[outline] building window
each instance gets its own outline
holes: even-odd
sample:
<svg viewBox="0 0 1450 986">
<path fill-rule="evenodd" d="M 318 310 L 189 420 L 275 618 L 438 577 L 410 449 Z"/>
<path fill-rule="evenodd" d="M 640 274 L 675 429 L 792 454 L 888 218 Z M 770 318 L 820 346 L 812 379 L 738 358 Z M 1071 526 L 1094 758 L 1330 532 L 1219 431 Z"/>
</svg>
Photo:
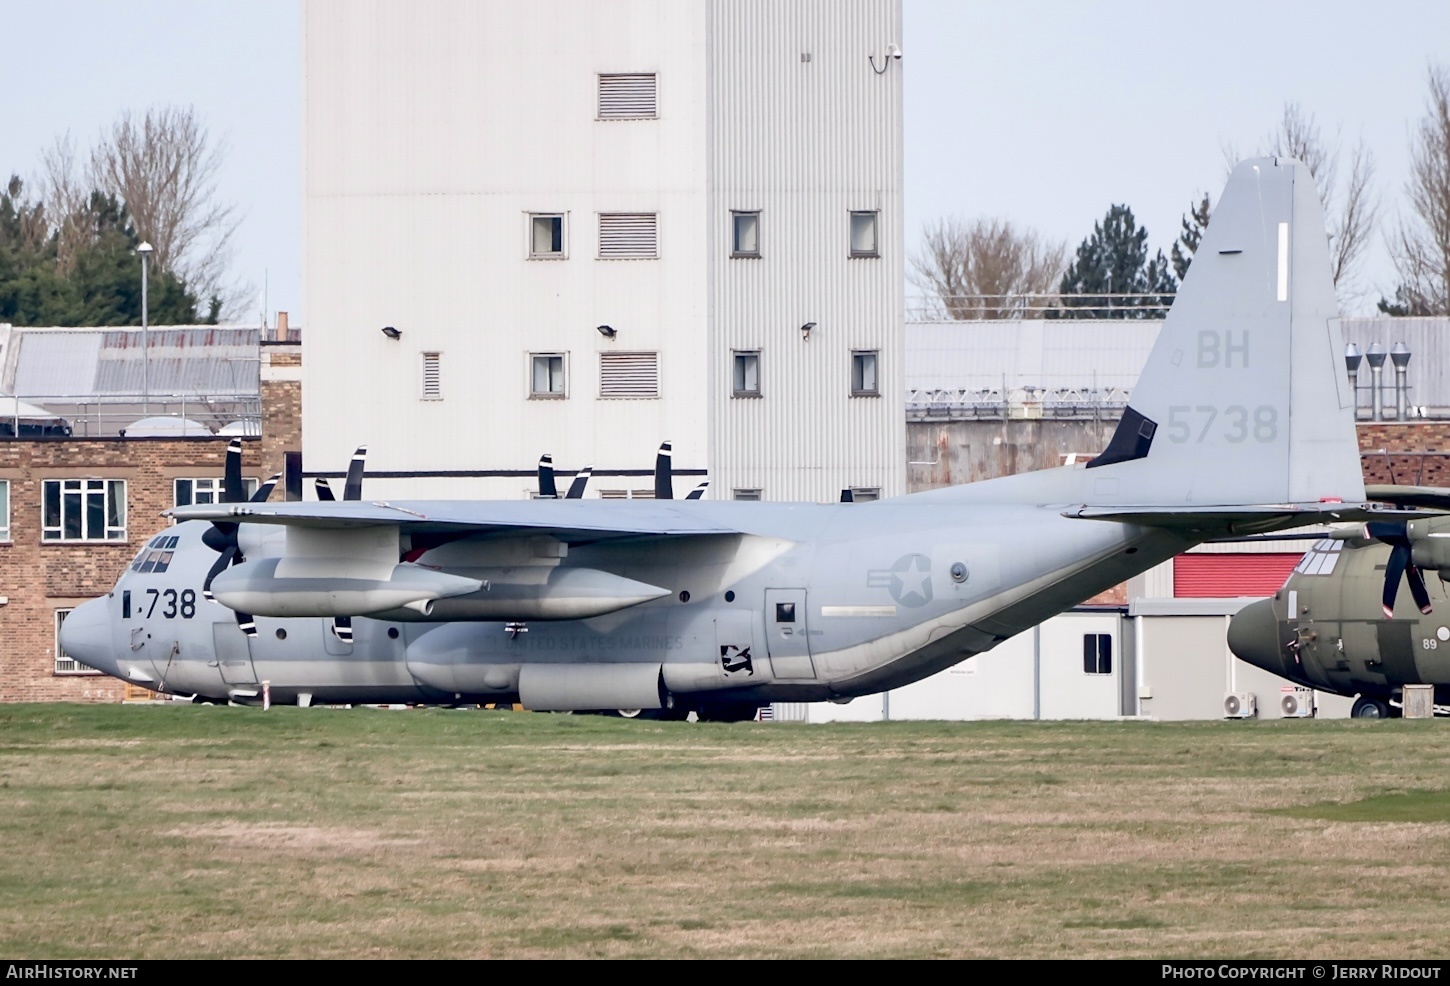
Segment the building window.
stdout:
<svg viewBox="0 0 1450 986">
<path fill-rule="evenodd" d="M 657 92 L 656 75 L 652 73 L 618 74 L 598 74 L 598 120 L 653 119 L 657 117 Z"/>
<path fill-rule="evenodd" d="M 600 213 L 599 218 L 599 258 L 612 260 L 635 259 L 658 259 L 658 245 L 657 213 Z"/>
<path fill-rule="evenodd" d="M 1107 675 L 1112 674 L 1112 636 L 1108 634 L 1083 634 L 1084 674 Z"/>
<path fill-rule="evenodd" d="M 651 399 L 659 397 L 658 352 L 610 352 L 600 354 L 600 399 Z"/>
<path fill-rule="evenodd" d="M 0 541 L 7 542 L 11 540 L 10 521 L 9 480 L 0 480 Z"/>
<path fill-rule="evenodd" d="M 631 500 L 644 499 L 655 499 L 655 492 L 652 487 L 637 489 L 599 489 L 599 495 L 600 499 L 613 500 L 627 499 Z"/>
<path fill-rule="evenodd" d="M 879 351 L 853 351 L 851 371 L 851 396 L 879 396 L 878 361 Z"/>
<path fill-rule="evenodd" d="M 762 490 L 757 488 L 738 488 L 733 490 L 733 499 L 739 501 L 762 501 Z"/>
<path fill-rule="evenodd" d="M 47 480 L 43 482 L 43 541 L 100 541 L 125 539 L 125 480 L 74 479 L 70 480 Z"/>
<path fill-rule="evenodd" d="M 179 506 L 212 504 L 223 502 L 224 479 L 218 478 L 197 478 L 195 479 L 175 479 L 174 484 L 174 506 Z M 243 482 L 245 496 L 248 500 L 258 490 L 259 482 L 254 478 L 245 478 Z"/>
<path fill-rule="evenodd" d="M 422 400 L 441 400 L 441 352 L 423 352 L 422 357 Z"/>
<path fill-rule="evenodd" d="M 881 495 L 881 491 L 879 487 L 851 487 L 852 502 L 860 503 L 863 502 L 871 502 L 879 500 Z"/>
<path fill-rule="evenodd" d="M 529 255 L 530 259 L 562 259 L 566 257 L 564 233 L 564 216 L 560 214 L 530 214 L 530 230 Z"/>
<path fill-rule="evenodd" d="M 759 240 L 759 221 L 760 215 L 759 211 L 743 212 L 732 212 L 732 257 L 757 258 L 761 256 Z"/>
<path fill-rule="evenodd" d="M 852 211 L 850 215 L 850 257 L 879 257 L 877 227 L 878 213 L 874 211 Z"/>
<path fill-rule="evenodd" d="M 760 351 L 734 351 L 733 356 L 733 372 L 732 395 L 736 397 L 761 397 L 759 370 Z"/>
<path fill-rule="evenodd" d="M 567 395 L 564 354 L 554 353 L 531 354 L 531 374 L 530 397 L 534 399 L 564 399 Z"/>
<path fill-rule="evenodd" d="M 95 675 L 101 673 L 77 661 L 65 654 L 60 642 L 60 628 L 72 609 L 57 609 L 54 614 L 54 673 L 58 675 Z"/>
</svg>

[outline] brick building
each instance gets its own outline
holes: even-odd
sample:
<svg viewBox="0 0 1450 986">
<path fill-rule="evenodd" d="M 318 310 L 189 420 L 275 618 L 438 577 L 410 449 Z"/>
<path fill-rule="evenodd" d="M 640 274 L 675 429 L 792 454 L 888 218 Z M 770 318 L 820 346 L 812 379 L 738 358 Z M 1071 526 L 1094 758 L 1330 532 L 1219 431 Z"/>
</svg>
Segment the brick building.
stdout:
<svg viewBox="0 0 1450 986">
<path fill-rule="evenodd" d="M 0 397 L 0 424 L 9 411 L 10 428 L 0 427 L 0 701 L 120 701 L 126 685 L 68 660 L 58 649 L 57 628 L 65 613 L 83 601 L 107 593 L 141 545 L 168 522 L 159 513 L 181 500 L 205 502 L 219 490 L 229 435 L 242 433 L 244 476 L 259 479 L 282 470 L 285 450 L 300 449 L 301 355 L 296 330 L 264 333 L 256 328 L 177 327 L 151 331 L 145 356 L 137 358 L 138 329 L 31 330 L 0 327 L 5 395 Z M 20 406 L 39 407 L 48 414 L 43 424 L 14 410 Z M 234 380 L 225 392 L 215 389 L 219 374 Z M 134 386 L 137 372 L 147 376 L 147 393 Z"/>
</svg>

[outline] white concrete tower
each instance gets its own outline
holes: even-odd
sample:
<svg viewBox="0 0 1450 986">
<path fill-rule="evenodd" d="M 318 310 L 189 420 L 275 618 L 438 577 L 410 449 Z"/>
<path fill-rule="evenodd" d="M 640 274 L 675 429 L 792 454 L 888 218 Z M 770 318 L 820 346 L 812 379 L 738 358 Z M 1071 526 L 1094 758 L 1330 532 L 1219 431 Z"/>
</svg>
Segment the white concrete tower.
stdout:
<svg viewBox="0 0 1450 986">
<path fill-rule="evenodd" d="M 305 0 L 305 285 L 303 444 L 308 471 L 342 471 L 355 444 L 370 444 L 368 497 L 528 496 L 540 452 L 551 452 L 561 474 L 594 464 L 592 492 L 650 489 L 655 447 L 672 439 L 679 497 L 708 472 L 714 498 L 757 490 L 764 499 L 834 500 L 843 486 L 904 492 L 902 301 L 900 0 L 425 0 L 404 5 L 378 0 Z"/>
</svg>

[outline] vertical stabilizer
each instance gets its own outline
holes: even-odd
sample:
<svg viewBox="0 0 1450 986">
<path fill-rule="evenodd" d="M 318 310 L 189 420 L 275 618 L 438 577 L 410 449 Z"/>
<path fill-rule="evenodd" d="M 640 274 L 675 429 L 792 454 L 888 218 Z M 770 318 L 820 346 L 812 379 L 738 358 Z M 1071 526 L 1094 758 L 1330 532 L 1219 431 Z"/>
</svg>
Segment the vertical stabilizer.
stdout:
<svg viewBox="0 0 1450 986">
<path fill-rule="evenodd" d="M 1343 349 L 1322 208 L 1308 168 L 1294 160 L 1265 158 L 1247 161 L 1235 167 L 1108 449 L 1086 469 L 1085 501 L 1094 504 L 1229 505 L 1364 499 L 1351 396 L 1342 366 Z"/>
</svg>

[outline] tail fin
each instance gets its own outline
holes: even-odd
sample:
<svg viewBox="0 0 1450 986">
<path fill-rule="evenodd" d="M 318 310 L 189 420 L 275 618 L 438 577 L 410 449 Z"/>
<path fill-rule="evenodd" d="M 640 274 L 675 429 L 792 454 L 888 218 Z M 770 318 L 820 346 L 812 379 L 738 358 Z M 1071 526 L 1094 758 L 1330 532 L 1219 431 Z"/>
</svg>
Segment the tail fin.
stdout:
<svg viewBox="0 0 1450 986">
<path fill-rule="evenodd" d="M 1083 501 L 1090 504 L 1227 505 L 1363 499 L 1363 482 L 1354 427 L 1354 412 L 1342 360 L 1343 348 L 1323 215 L 1312 177 L 1304 165 L 1294 160 L 1265 158 L 1243 162 L 1235 168 L 1107 451 L 1088 464 Z"/>
</svg>

